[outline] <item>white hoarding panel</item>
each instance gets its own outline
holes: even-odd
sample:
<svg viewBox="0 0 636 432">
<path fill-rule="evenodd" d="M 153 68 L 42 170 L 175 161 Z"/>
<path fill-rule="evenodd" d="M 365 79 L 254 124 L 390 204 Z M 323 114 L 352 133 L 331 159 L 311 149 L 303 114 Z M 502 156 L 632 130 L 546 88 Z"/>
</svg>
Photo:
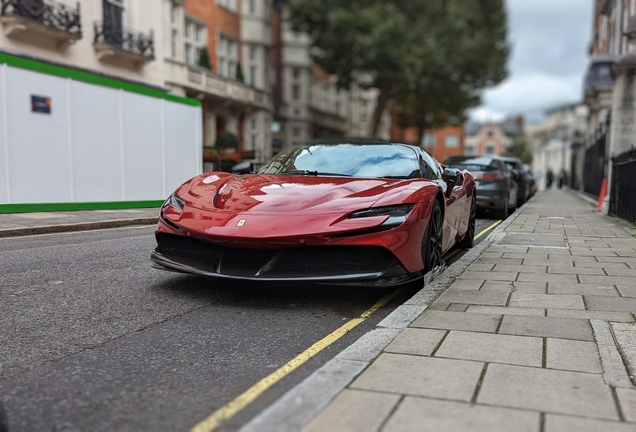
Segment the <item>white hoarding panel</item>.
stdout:
<svg viewBox="0 0 636 432">
<path fill-rule="evenodd" d="M 72 105 L 72 141 L 74 168 L 74 196 L 76 202 L 111 202 L 123 200 L 122 166 L 120 151 L 121 136 L 120 132 L 119 99 L 119 92 L 114 89 L 73 81 L 71 97 Z"/>
<path fill-rule="evenodd" d="M 72 202 L 71 175 L 67 97 L 67 80 L 31 71 L 8 67 L 6 71 L 6 97 L 8 131 L 11 199 L 13 202 L 28 203 Z M 32 105 L 34 98 L 36 103 L 46 98 L 50 104 L 50 113 L 34 112 Z"/>
<path fill-rule="evenodd" d="M 202 168 L 202 156 L 192 149 L 200 149 L 202 140 L 198 131 L 201 120 L 201 112 L 200 108 L 182 104 L 173 103 L 166 101 L 164 108 L 165 120 L 165 133 L 164 137 L 166 184 L 165 195 L 169 194 L 188 179 L 201 172 Z"/>
<path fill-rule="evenodd" d="M 162 137 L 163 131 L 161 107 L 162 100 L 132 93 L 128 93 L 121 91 L 121 105 L 123 132 L 124 177 L 125 183 L 125 200 L 129 201 L 142 200 L 159 200 L 164 198 L 163 185 Z"/>
<path fill-rule="evenodd" d="M 9 202 L 10 174 L 8 162 L 8 133 L 6 121 L 6 105 L 5 90 L 7 85 L 6 76 L 7 66 L 0 64 L 0 204 L 3 203 Z"/>
</svg>

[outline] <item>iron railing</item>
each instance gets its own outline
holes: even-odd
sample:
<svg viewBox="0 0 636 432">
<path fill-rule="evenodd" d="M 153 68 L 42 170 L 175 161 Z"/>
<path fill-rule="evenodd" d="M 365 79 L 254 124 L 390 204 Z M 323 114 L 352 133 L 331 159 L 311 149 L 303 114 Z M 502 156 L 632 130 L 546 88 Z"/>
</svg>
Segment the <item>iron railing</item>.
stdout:
<svg viewBox="0 0 636 432">
<path fill-rule="evenodd" d="M 75 8 L 59 3 L 53 1 L 33 0 L 0 0 L 0 16 L 9 16 L 25 18 L 35 21 L 45 26 L 81 37 L 82 33 L 80 14 L 80 4 L 78 2 Z"/>
<path fill-rule="evenodd" d="M 105 21 L 101 22 L 99 21 L 94 23 L 94 30 L 95 34 L 94 41 L 95 44 L 102 43 L 116 47 L 126 51 L 146 57 L 150 59 L 154 59 L 154 38 L 152 30 L 147 34 L 121 26 L 112 22 Z"/>
<path fill-rule="evenodd" d="M 584 191 L 590 195 L 598 197 L 600 192 L 601 187 L 603 180 L 606 176 L 607 157 L 606 152 L 609 136 L 610 118 L 609 117 L 596 129 L 591 137 L 593 144 L 586 149 L 585 154 L 583 176 L 583 181 Z"/>
<path fill-rule="evenodd" d="M 618 156 L 613 158 L 612 182 L 609 213 L 632 223 L 636 222 L 636 195 L 634 192 L 636 189 L 636 176 L 633 175 L 636 173 L 636 149 L 632 149 Z"/>
</svg>

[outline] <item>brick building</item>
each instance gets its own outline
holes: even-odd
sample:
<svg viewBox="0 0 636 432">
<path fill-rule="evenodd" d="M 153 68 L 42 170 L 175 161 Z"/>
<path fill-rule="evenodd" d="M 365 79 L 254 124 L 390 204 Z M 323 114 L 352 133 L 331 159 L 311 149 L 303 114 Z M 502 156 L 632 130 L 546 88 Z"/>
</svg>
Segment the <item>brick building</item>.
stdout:
<svg viewBox="0 0 636 432">
<path fill-rule="evenodd" d="M 394 123 L 391 129 L 391 136 L 392 140 L 420 146 L 442 163 L 447 156 L 461 155 L 465 153 L 465 133 L 463 127 L 450 125 L 430 130 L 426 130 L 420 143 L 419 141 L 419 130 L 417 127 L 401 128 Z"/>
</svg>

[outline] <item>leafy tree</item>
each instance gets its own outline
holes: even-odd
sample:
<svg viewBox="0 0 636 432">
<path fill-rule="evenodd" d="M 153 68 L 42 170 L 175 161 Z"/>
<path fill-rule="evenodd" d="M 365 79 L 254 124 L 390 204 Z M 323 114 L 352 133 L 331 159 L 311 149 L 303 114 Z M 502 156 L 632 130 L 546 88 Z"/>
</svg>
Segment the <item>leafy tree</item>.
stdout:
<svg viewBox="0 0 636 432">
<path fill-rule="evenodd" d="M 198 62 L 199 66 L 212 70 L 211 62 L 210 61 L 207 47 L 206 47 L 199 49 L 199 60 Z"/>
<path fill-rule="evenodd" d="M 307 32 L 312 40 L 314 61 L 328 72 L 337 76 L 339 85 L 345 87 L 362 77 L 371 77 L 365 84 L 379 89 L 380 93 L 370 132 L 374 136 L 381 115 L 388 101 L 394 100 L 399 110 L 400 121 L 408 125 L 416 125 L 423 129 L 462 115 L 465 109 L 478 103 L 483 88 L 500 82 L 506 75 L 505 67 L 508 51 L 506 40 L 506 16 L 502 0 L 352 0 L 344 3 L 339 0 L 299 0 L 291 6 L 291 20 L 294 30 Z"/>
<path fill-rule="evenodd" d="M 239 82 L 244 82 L 244 77 L 241 65 L 240 63 L 237 63 L 236 70 L 236 80 L 241 81 Z"/>
<path fill-rule="evenodd" d="M 531 147 L 524 137 L 520 135 L 513 137 L 513 141 L 510 145 L 506 150 L 506 156 L 517 157 L 527 164 L 531 164 L 533 159 L 533 152 Z"/>
</svg>

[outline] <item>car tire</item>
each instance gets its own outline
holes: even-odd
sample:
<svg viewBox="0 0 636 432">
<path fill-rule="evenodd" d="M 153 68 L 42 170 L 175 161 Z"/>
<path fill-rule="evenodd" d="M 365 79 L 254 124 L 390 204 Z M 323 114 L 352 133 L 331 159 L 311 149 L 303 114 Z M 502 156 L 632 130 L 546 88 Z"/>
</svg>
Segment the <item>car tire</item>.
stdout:
<svg viewBox="0 0 636 432">
<path fill-rule="evenodd" d="M 498 213 L 498 217 L 501 219 L 506 220 L 509 215 L 509 197 L 507 197 L 503 207 Z"/>
<path fill-rule="evenodd" d="M 470 248 L 474 247 L 474 241 L 476 225 L 476 199 L 474 195 L 471 202 L 471 204 L 468 225 L 467 231 L 464 237 L 457 245 L 461 248 Z"/>
<path fill-rule="evenodd" d="M 434 200 L 432 211 L 423 241 L 422 250 L 422 258 L 424 265 L 424 273 L 428 272 L 432 270 L 436 267 L 442 264 L 442 251 L 443 229 L 443 222 L 441 205 L 438 200 Z"/>
</svg>

